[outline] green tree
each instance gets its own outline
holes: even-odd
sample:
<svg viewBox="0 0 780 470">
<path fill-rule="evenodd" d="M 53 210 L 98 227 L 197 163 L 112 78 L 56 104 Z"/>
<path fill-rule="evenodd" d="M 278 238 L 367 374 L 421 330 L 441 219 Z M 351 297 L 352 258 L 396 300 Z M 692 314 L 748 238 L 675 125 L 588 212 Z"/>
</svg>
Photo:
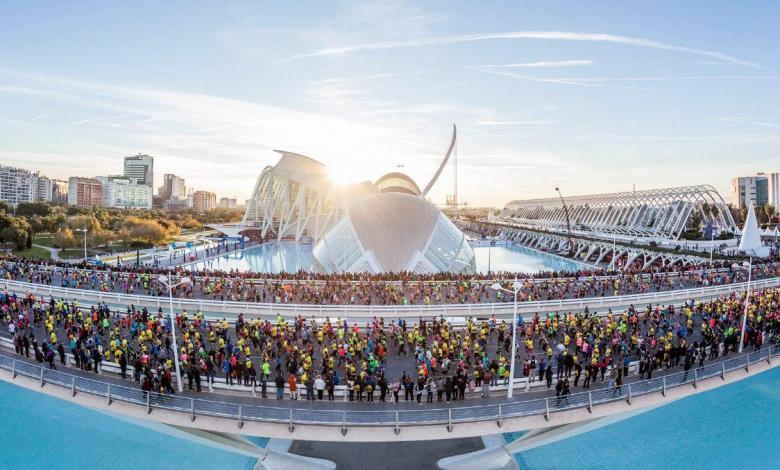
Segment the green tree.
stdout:
<svg viewBox="0 0 780 470">
<path fill-rule="evenodd" d="M 0 232 L 0 237 L 4 243 L 5 242 L 14 243 L 16 250 L 19 251 L 24 250 L 27 244 L 29 229 L 29 224 L 21 218 L 12 217 L 7 225 Z"/>
<path fill-rule="evenodd" d="M 48 216 L 51 212 L 51 207 L 44 202 L 38 202 L 28 203 L 19 203 L 17 207 L 15 212 L 17 217 L 30 217 L 34 215 L 43 216 Z"/>
<path fill-rule="evenodd" d="M 73 248 L 77 246 L 78 242 L 73 231 L 69 227 L 65 227 L 60 230 L 56 232 L 53 238 L 53 242 L 54 246 L 61 248 Z"/>
</svg>

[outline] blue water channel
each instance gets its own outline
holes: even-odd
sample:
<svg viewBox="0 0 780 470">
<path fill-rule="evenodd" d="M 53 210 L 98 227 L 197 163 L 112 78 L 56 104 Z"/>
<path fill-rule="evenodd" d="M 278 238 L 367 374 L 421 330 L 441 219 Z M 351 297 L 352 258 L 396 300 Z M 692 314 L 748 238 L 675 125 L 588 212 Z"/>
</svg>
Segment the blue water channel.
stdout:
<svg viewBox="0 0 780 470">
<path fill-rule="evenodd" d="M 251 469 L 258 463 L 256 459 L 203 445 L 195 444 L 185 439 L 176 437 L 71 403 L 0 381 L 0 434 L 4 440 L 0 454 L 0 469 L 28 469 L 35 468 L 66 469 L 104 468 L 133 470 L 158 468 L 239 469 Z M 267 443 L 267 439 L 255 439 L 256 444 L 263 446 Z"/>
<path fill-rule="evenodd" d="M 516 460 L 520 469 L 562 469 L 566 468 L 589 469 L 647 469 L 780 468 L 780 450 L 777 425 L 780 420 L 780 369 L 774 369 L 739 382 L 676 401 L 670 404 L 584 434 L 516 454 Z M 505 436 L 511 440 L 523 433 Z"/>
<path fill-rule="evenodd" d="M 193 269 L 203 269 L 248 272 L 295 272 L 301 269 L 310 270 L 313 264 L 312 246 L 298 244 L 291 242 L 274 242 L 249 248 L 241 252 L 226 255 L 207 261 L 194 264 Z M 474 248 L 476 258 L 477 270 L 481 272 L 491 271 L 496 272 L 505 271 L 512 272 L 535 273 L 542 271 L 576 271 L 581 265 L 576 262 L 521 246 L 504 247 L 500 246 L 494 247 L 481 246 Z"/>
<path fill-rule="evenodd" d="M 689 469 L 733 468 L 777 468 L 780 457 L 776 426 L 780 418 L 780 369 L 775 369 L 730 385 L 689 397 L 590 432 L 517 454 L 516 461 L 520 469 L 684 468 Z M 5 439 L 0 458 L 0 468 L 39 468 L 80 469 L 88 467 L 123 469 L 152 468 L 254 468 L 255 459 L 201 445 L 38 393 L 0 381 L 0 429 Z M 518 438 L 522 433 L 505 434 L 508 441 Z M 259 438 L 255 441 L 263 447 L 268 440 Z"/>
</svg>

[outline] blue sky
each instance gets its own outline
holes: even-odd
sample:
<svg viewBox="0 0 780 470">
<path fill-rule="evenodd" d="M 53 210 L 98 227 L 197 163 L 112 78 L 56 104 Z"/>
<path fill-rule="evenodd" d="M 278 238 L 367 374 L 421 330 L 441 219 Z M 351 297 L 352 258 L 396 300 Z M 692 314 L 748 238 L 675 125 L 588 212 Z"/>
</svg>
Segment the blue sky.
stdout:
<svg viewBox="0 0 780 470">
<path fill-rule="evenodd" d="M 569 195 L 602 192 L 703 183 L 715 185 L 726 198 L 731 175 L 780 170 L 780 110 L 779 3 L 770 1 L 538 2 L 49 2 L 3 2 L 0 6 L 0 160 L 58 177 L 87 176 L 121 172 L 121 157 L 142 151 L 156 156 L 156 178 L 169 171 L 187 178 L 187 185 L 245 199 L 261 169 L 277 160 L 273 148 L 305 153 L 330 165 L 344 179 L 374 179 L 399 166 L 424 186 L 448 145 L 452 122 L 459 126 L 460 196 L 471 205 L 503 205 L 508 199 L 553 196 L 556 185 Z M 447 170 L 431 195 L 436 202 L 452 191 L 452 170 Z"/>
</svg>

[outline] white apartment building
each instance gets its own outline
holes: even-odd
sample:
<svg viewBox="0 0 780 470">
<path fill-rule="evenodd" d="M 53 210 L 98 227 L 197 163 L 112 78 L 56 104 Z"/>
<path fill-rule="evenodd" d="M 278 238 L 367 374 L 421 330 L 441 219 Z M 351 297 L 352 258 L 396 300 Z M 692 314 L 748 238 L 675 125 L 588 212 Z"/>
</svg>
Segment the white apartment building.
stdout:
<svg viewBox="0 0 780 470">
<path fill-rule="evenodd" d="M 36 202 L 38 195 L 38 176 L 27 170 L 4 165 L 0 165 L 0 200 L 10 205 L 15 205 L 26 202 Z"/>
<path fill-rule="evenodd" d="M 148 209 L 152 207 L 151 200 L 151 188 L 144 184 L 138 184 L 137 180 L 123 176 L 100 176 L 96 178 L 103 185 L 102 196 L 102 206 L 127 209 Z"/>
</svg>

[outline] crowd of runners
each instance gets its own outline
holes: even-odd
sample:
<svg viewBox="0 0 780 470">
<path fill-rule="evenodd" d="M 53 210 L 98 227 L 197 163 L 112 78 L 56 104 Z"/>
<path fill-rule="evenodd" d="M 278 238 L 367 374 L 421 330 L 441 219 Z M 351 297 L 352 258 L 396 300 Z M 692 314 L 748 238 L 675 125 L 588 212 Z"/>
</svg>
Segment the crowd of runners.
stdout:
<svg viewBox="0 0 780 470">
<path fill-rule="evenodd" d="M 102 266 L 98 267 L 76 266 L 60 263 L 10 259 L 0 265 L 0 274 L 3 278 L 63 287 L 129 294 L 160 296 L 168 294 L 166 286 L 156 280 L 158 274 L 189 277 L 191 283 L 174 288 L 174 296 L 180 298 L 197 298 L 213 300 L 285 304 L 346 305 L 408 305 L 459 304 L 493 302 L 512 302 L 513 296 L 490 288 L 495 280 L 510 286 L 516 277 L 522 286 L 517 297 L 522 302 L 623 295 L 725 284 L 747 280 L 745 269 L 732 269 L 728 264 L 718 263 L 714 266 L 676 266 L 651 274 L 632 272 L 581 271 L 574 273 L 540 273 L 534 276 L 506 273 L 466 275 L 446 274 L 423 275 L 408 273 L 385 275 L 287 273 L 273 274 L 209 271 L 167 271 L 144 268 Z M 753 279 L 780 275 L 780 264 L 773 262 L 754 266 Z"/>
<path fill-rule="evenodd" d="M 346 400 L 377 402 L 462 400 L 470 392 L 487 396 L 492 387 L 509 383 L 512 328 L 505 320 L 468 318 L 463 325 L 453 325 L 441 318 L 419 319 L 414 322 L 376 318 L 364 324 L 299 318 L 211 320 L 199 312 L 178 311 L 175 318 L 183 384 L 197 392 L 216 379 L 236 386 L 257 387 L 260 396 L 282 399 L 286 391 L 290 398 L 335 400 L 335 386 L 346 385 Z M 687 370 L 737 350 L 745 302 L 744 292 L 705 301 L 690 300 L 681 305 L 649 305 L 598 315 L 590 312 L 538 314 L 528 321 L 519 320 L 515 377 L 526 377 L 561 396 L 606 382 L 619 393 L 630 362 L 639 362 L 640 379 L 668 368 Z M 175 377 L 170 319 L 160 311 L 154 312 L 129 306 L 124 312 L 111 311 L 106 305 L 81 307 L 77 302 L 4 292 L 0 296 L 3 329 L 12 337 L 16 352 L 54 368 L 66 366 L 69 354 L 81 370 L 100 372 L 105 361 L 118 364 L 122 377 L 135 380 L 144 390 L 175 394 Z M 780 289 L 752 292 L 746 325 L 745 346 L 757 348 L 780 331 Z"/>
</svg>

